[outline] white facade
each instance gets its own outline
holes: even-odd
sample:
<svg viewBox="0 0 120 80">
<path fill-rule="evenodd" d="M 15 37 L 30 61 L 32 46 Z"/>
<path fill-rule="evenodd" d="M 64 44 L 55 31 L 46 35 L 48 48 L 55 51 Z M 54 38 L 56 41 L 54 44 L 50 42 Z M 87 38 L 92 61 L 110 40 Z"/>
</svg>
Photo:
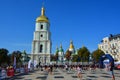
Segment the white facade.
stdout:
<svg viewBox="0 0 120 80">
<path fill-rule="evenodd" d="M 98 48 L 102 50 L 103 51 L 105 52 L 103 53 L 108 53 L 112 55 L 115 60 L 120 60 L 120 35 L 110 35 L 112 36 L 103 38 L 102 42 L 99 44 L 98 43 Z"/>
<path fill-rule="evenodd" d="M 47 23 L 48 18 L 44 15 L 44 9 L 43 7 L 41 11 L 42 15 L 41 16 L 37 18 L 36 22 L 34 35 L 32 45 L 32 52 L 31 57 L 32 61 L 37 61 L 37 64 L 41 63 L 42 64 L 46 64 L 50 63 L 50 57 L 51 51 L 51 47 L 52 43 L 51 45 L 51 40 L 50 25 L 48 21 Z"/>
<path fill-rule="evenodd" d="M 58 61 L 62 63 L 63 63 L 64 57 L 64 51 L 62 47 L 62 44 L 59 49 L 58 56 Z"/>
</svg>

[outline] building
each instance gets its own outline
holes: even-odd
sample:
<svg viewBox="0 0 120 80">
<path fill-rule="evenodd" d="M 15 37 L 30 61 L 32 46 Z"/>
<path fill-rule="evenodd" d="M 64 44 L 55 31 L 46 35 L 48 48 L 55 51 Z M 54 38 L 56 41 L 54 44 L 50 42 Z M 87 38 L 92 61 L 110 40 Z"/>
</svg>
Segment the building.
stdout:
<svg viewBox="0 0 120 80">
<path fill-rule="evenodd" d="M 34 62 L 36 62 L 36 64 L 49 64 L 50 62 L 51 47 L 52 46 L 51 37 L 50 27 L 50 23 L 48 19 L 45 14 L 45 9 L 43 6 L 41 9 L 41 14 L 38 18 L 37 16 L 35 30 L 33 39 L 32 43 L 32 47 L 31 60 Z"/>
<path fill-rule="evenodd" d="M 75 54 L 75 49 L 73 43 L 73 41 L 71 39 L 69 49 L 68 49 L 71 53 L 72 54 L 70 55 Z"/>
<path fill-rule="evenodd" d="M 102 50 L 103 51 L 105 52 L 103 53 L 108 53 L 112 55 L 115 60 L 119 60 L 120 62 L 120 34 L 114 35 L 110 34 L 110 36 L 108 37 L 103 38 L 103 39 L 99 45 L 98 43 L 98 48 Z"/>
<path fill-rule="evenodd" d="M 63 63 L 64 57 L 64 51 L 62 47 L 62 44 L 61 44 L 59 49 L 58 56 L 58 61 L 61 63 Z"/>
</svg>

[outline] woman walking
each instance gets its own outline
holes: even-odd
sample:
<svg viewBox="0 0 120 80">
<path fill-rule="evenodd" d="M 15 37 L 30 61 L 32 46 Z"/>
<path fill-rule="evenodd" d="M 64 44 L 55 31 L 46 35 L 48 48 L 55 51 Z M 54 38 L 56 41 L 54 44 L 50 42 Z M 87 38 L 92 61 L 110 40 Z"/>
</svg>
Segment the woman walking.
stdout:
<svg viewBox="0 0 120 80">
<path fill-rule="evenodd" d="M 80 77 L 80 80 L 82 80 L 82 70 L 78 64 L 77 69 L 77 75 L 79 79 Z"/>
</svg>

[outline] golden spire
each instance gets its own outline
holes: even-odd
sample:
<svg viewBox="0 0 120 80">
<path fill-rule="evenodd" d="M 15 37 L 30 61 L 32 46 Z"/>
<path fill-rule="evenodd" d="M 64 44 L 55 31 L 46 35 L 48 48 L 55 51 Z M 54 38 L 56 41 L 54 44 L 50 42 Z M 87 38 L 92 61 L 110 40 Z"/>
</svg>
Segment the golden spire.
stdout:
<svg viewBox="0 0 120 80">
<path fill-rule="evenodd" d="M 47 17 L 45 15 L 45 9 L 42 5 L 41 11 L 41 15 L 36 19 L 36 22 L 45 22 L 49 23 L 49 21 Z"/>
<path fill-rule="evenodd" d="M 45 11 L 44 7 L 42 7 L 41 12 L 41 16 L 44 16 L 45 15 Z"/>
</svg>

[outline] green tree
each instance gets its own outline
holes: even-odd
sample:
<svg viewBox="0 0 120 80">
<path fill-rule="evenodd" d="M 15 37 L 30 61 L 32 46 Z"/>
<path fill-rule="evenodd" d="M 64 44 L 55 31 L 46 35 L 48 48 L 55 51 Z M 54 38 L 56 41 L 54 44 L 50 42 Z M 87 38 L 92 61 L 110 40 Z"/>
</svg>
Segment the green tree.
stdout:
<svg viewBox="0 0 120 80">
<path fill-rule="evenodd" d="M 90 52 L 89 51 L 87 48 L 88 47 L 83 47 L 78 50 L 78 55 L 81 59 L 81 61 L 89 61 Z"/>
<path fill-rule="evenodd" d="M 92 57 L 95 62 L 98 62 L 100 57 L 100 56 L 105 54 L 102 50 L 98 49 L 92 52 Z"/>
<path fill-rule="evenodd" d="M 69 61 L 71 58 L 71 53 L 68 49 L 65 54 L 66 61 L 67 59 Z"/>
<path fill-rule="evenodd" d="M 19 58 L 19 60 L 23 63 L 21 64 L 25 64 L 29 62 L 30 58 L 26 52 L 25 49 L 22 53 L 21 51 L 21 54 Z"/>
<path fill-rule="evenodd" d="M 51 61 L 55 61 L 56 60 L 55 55 L 51 54 L 50 55 L 50 59 Z"/>
<path fill-rule="evenodd" d="M 74 62 L 78 62 L 78 57 L 80 57 L 76 54 L 77 55 L 72 55 L 72 61 Z"/>
<path fill-rule="evenodd" d="M 17 65 L 21 65 L 22 61 L 21 63 L 21 59 L 22 55 L 21 57 L 22 52 L 18 51 L 13 51 L 11 55 L 11 61 L 13 65 L 14 61 L 14 60 L 16 56 L 16 61 Z"/>
<path fill-rule="evenodd" d="M 7 49 L 1 48 L 0 51 L 0 65 L 3 64 L 8 64 L 8 60 L 9 62 L 8 58 L 9 60 L 8 55 L 9 51 Z"/>
</svg>

